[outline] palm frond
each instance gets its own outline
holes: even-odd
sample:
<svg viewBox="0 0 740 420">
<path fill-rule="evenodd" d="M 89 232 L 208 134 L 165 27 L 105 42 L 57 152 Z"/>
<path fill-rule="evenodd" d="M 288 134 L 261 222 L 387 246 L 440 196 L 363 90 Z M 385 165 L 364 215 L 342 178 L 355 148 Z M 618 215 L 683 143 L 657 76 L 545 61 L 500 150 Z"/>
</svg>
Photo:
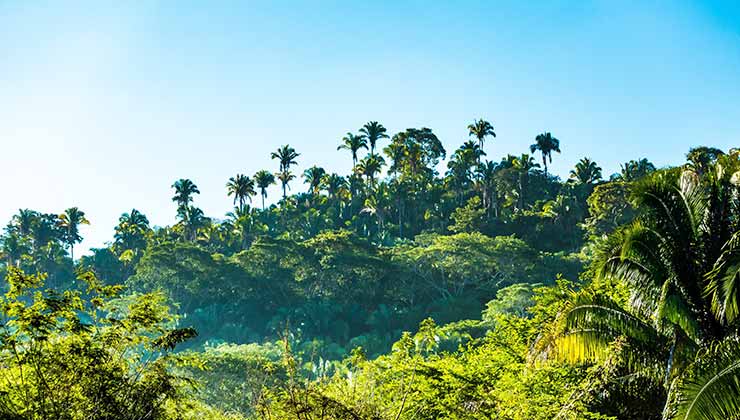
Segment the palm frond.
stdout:
<svg viewBox="0 0 740 420">
<path fill-rule="evenodd" d="M 715 420 L 736 419 L 740 410 L 740 340 L 735 336 L 718 343 L 700 354 L 692 365 L 686 370 L 685 374 L 675 380 L 671 387 L 668 403 L 664 411 L 664 419 L 695 420 Z"/>
<path fill-rule="evenodd" d="M 713 311 L 720 321 L 724 321 L 728 323 L 733 323 L 740 315 L 740 232 L 736 232 L 725 244 L 722 249 L 720 256 L 717 260 L 713 268 L 706 276 L 706 283 L 705 294 L 710 298 Z"/>
<path fill-rule="evenodd" d="M 548 350 L 556 358 L 573 363 L 593 362 L 605 359 L 612 350 L 611 344 L 618 340 L 624 340 L 625 362 L 632 370 L 649 369 L 653 371 L 655 366 L 661 365 L 666 358 L 667 339 L 655 328 L 629 312 L 607 297 L 585 291 L 575 295 L 566 309 L 559 318 L 555 337 Z"/>
</svg>

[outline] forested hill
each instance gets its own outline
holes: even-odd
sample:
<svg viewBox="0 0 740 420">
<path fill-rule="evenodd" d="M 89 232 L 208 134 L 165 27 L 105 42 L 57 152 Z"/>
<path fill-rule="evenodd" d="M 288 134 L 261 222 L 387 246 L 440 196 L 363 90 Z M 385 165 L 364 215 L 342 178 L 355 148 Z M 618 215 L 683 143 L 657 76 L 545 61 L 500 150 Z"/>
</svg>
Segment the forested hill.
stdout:
<svg viewBox="0 0 740 420">
<path fill-rule="evenodd" d="M 549 173 L 548 166 L 561 152 L 560 141 L 550 133 L 537 134 L 530 149 L 495 159 L 483 152 L 497 150 L 493 124 L 479 119 L 468 126 L 470 138 L 449 155 L 430 128 L 412 128 L 390 136 L 382 124 L 372 121 L 342 139 L 337 150 L 355 166 L 351 174 L 335 174 L 314 165 L 299 175 L 292 170 L 301 157 L 299 151 L 286 144 L 265 158 L 265 166 L 225 180 L 224 193 L 233 199 L 234 209 L 225 215 L 206 215 L 198 206 L 199 188 L 192 179 L 178 179 L 172 184 L 176 225 L 152 228 L 145 214 L 135 208 L 123 213 L 108 246 L 75 260 L 80 225 L 89 223 L 82 209 L 70 208 L 59 214 L 23 208 L 11 219 L 2 236 L 2 270 L 6 276 L 0 355 L 9 373 L 0 382 L 0 413 L 9 418 L 107 419 L 136 414 L 135 418 L 387 419 L 444 418 L 553 419 L 726 418 L 738 408 L 738 377 L 731 366 L 738 360 L 738 250 L 740 159 L 737 152 L 698 146 L 673 168 L 656 169 L 648 159 L 627 155 L 619 173 L 605 178 L 597 163 L 582 157 L 565 181 Z M 266 206 L 267 189 L 277 183 L 283 194 L 277 204 Z M 443 158 L 447 162 L 444 174 L 437 171 Z"/>
</svg>

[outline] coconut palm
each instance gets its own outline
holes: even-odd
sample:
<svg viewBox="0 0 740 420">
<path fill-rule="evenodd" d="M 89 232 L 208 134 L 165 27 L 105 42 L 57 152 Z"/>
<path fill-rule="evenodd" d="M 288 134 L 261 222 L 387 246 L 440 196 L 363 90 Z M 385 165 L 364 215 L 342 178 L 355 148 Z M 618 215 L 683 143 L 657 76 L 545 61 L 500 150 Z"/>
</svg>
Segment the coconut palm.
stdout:
<svg viewBox="0 0 740 420">
<path fill-rule="evenodd" d="M 602 169 L 593 161 L 586 157 L 584 157 L 576 164 L 574 169 L 570 171 L 570 178 L 576 182 L 582 184 L 594 184 L 600 181 L 602 177 Z"/>
<path fill-rule="evenodd" d="M 542 161 L 544 169 L 545 175 L 547 175 L 547 169 L 548 159 L 551 164 L 552 162 L 552 152 L 560 153 L 560 141 L 556 138 L 552 136 L 550 132 L 546 132 L 536 136 L 535 143 L 530 146 L 531 153 L 535 153 L 536 151 L 540 151 L 542 156 Z"/>
<path fill-rule="evenodd" d="M 635 374 L 645 375 L 664 385 L 670 393 L 664 412 L 665 418 L 697 419 L 733 418 L 740 406 L 740 346 L 736 333 L 740 310 L 740 235 L 737 222 L 740 212 L 738 205 L 739 188 L 736 181 L 740 176 L 740 159 L 720 159 L 703 178 L 696 171 L 676 169 L 658 172 L 633 185 L 633 200 L 641 211 L 635 221 L 617 230 L 602 243 L 596 257 L 598 279 L 620 281 L 627 285 L 632 297 L 627 304 L 621 304 L 609 297 L 588 290 L 574 295 L 560 317 L 556 337 L 550 350 L 559 356 L 572 361 L 601 359 L 616 340 L 621 341 L 627 363 Z"/>
<path fill-rule="evenodd" d="M 58 222 L 64 233 L 63 240 L 70 248 L 70 256 L 73 262 L 74 260 L 74 247 L 75 243 L 81 242 L 82 238 L 79 233 L 79 225 L 89 225 L 90 223 L 86 218 L 84 212 L 75 207 L 69 208 L 63 213 L 58 216 L 59 222 Z"/>
<path fill-rule="evenodd" d="M 242 174 L 240 174 L 230 178 L 226 185 L 228 197 L 234 195 L 234 205 L 239 204 L 239 209 L 244 208 L 247 199 L 251 202 L 252 196 L 256 194 L 254 180 L 247 176 Z"/>
<path fill-rule="evenodd" d="M 260 189 L 260 193 L 262 200 L 262 210 L 266 209 L 265 208 L 265 199 L 267 196 L 267 188 L 271 185 L 275 183 L 275 179 L 274 175 L 270 172 L 265 170 L 259 170 L 254 176 L 254 180 L 258 189 Z"/>
<path fill-rule="evenodd" d="M 175 190 L 175 194 L 172 198 L 172 201 L 178 203 L 178 208 L 183 207 L 187 207 L 193 200 L 193 194 L 200 194 L 198 187 L 189 179 L 178 179 L 172 186 Z"/>
<path fill-rule="evenodd" d="M 353 166 L 357 165 L 358 156 L 357 154 L 359 150 L 363 148 L 367 149 L 367 140 L 364 135 L 356 135 L 348 132 L 346 136 L 342 138 L 342 144 L 337 147 L 337 150 L 349 150 L 352 156 Z"/>
<path fill-rule="evenodd" d="M 468 125 L 469 135 L 475 137 L 478 141 L 479 147 L 482 151 L 485 139 L 488 136 L 495 138 L 496 134 L 493 127 L 491 123 L 482 119 L 479 119 Z M 477 160 L 480 164 L 480 155 Z"/>
<path fill-rule="evenodd" d="M 386 133 L 387 131 L 385 127 L 381 124 L 376 121 L 369 121 L 359 130 L 362 135 L 366 138 L 369 144 L 370 148 L 370 154 L 374 154 L 376 146 L 378 140 L 388 138 L 390 137 Z"/>
<path fill-rule="evenodd" d="M 319 195 L 322 180 L 326 173 L 326 172 L 323 168 L 316 166 L 312 166 L 304 171 L 303 176 L 305 179 L 305 183 L 309 184 L 309 192 L 314 195 Z"/>
</svg>

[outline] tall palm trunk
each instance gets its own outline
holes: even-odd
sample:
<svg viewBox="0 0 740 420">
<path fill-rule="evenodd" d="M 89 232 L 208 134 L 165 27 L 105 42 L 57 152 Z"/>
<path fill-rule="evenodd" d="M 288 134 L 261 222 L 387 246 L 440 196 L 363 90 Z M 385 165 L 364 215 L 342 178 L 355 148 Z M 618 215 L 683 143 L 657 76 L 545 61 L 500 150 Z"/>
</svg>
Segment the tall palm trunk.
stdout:
<svg viewBox="0 0 740 420">
<path fill-rule="evenodd" d="M 542 155 L 542 159 L 544 168 L 544 172 L 546 178 L 548 173 L 547 164 L 547 160 L 546 155 L 543 151 Z"/>
</svg>

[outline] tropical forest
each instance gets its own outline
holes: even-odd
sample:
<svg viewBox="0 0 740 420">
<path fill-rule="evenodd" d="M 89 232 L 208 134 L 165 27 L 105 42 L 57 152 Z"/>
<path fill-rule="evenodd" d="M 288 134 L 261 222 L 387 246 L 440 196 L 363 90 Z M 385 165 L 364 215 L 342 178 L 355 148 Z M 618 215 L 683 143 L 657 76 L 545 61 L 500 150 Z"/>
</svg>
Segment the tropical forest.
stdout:
<svg viewBox="0 0 740 420">
<path fill-rule="evenodd" d="M 354 164 L 352 173 L 336 174 L 315 165 L 298 174 L 294 172 L 302 153 L 286 143 L 264 158 L 265 168 L 224 179 L 223 193 L 234 205 L 225 215 L 207 215 L 198 206 L 199 186 L 190 178 L 175 179 L 171 187 L 174 226 L 152 226 L 144 213 L 134 208 L 123 212 L 107 246 L 75 259 L 81 226 L 91 223 L 82 209 L 21 209 L 9 220 L 2 235 L 3 298 L 0 331 L 0 414 L 7 419 L 636 419 L 736 419 L 740 403 L 740 151 L 700 146 L 687 151 L 685 161 L 663 169 L 640 157 L 623 162 L 620 172 L 605 177 L 597 162 L 583 156 L 564 180 L 548 172 L 548 165 L 567 149 L 550 131 L 535 135 L 529 149 L 492 159 L 482 149 L 497 139 L 493 123 L 479 118 L 467 126 L 468 138 L 457 149 L 447 152 L 431 128 L 410 128 L 392 135 L 375 120 L 343 136 L 336 151 Z M 282 195 L 266 206 L 267 188 L 275 183 Z"/>
<path fill-rule="evenodd" d="M 740 2 L 723 0 L 607 1 L 596 0 L 206 1 L 0 0 L 0 420 L 740 420 Z"/>
</svg>

